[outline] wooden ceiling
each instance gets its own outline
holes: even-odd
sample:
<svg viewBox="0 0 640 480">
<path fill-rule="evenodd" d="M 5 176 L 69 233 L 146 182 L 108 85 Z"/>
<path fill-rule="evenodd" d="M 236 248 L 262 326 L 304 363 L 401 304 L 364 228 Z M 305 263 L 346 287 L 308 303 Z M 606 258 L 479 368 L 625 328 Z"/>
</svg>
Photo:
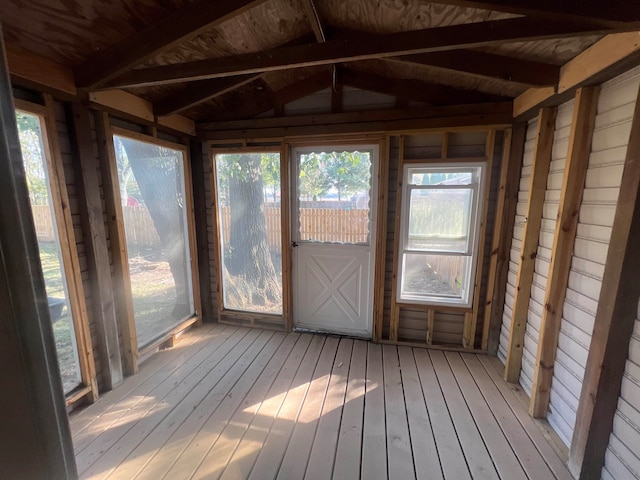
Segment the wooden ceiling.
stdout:
<svg viewBox="0 0 640 480">
<path fill-rule="evenodd" d="M 560 67 L 608 33 L 640 29 L 640 3 L 627 0 L 489 0 L 485 1 L 443 0 L 437 3 L 417 0 L 5 0 L 0 14 L 6 42 L 38 54 L 73 69 L 77 86 L 84 92 L 120 88 L 152 101 L 156 115 L 182 114 L 199 122 L 244 119 L 262 115 L 282 116 L 285 104 L 331 87 L 334 96 L 333 111 L 340 111 L 339 94 L 343 85 L 397 97 L 397 104 L 449 105 L 509 101 L 529 88 L 557 85 Z"/>
</svg>

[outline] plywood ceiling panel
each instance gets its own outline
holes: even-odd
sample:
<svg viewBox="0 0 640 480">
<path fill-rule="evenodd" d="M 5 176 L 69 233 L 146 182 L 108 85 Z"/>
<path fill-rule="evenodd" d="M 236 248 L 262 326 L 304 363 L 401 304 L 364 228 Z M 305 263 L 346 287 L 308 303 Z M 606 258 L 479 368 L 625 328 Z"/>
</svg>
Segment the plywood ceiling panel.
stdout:
<svg viewBox="0 0 640 480">
<path fill-rule="evenodd" d="M 304 10 L 298 0 L 270 0 L 190 40 L 151 59 L 146 65 L 159 65 L 191 61 L 228 56 L 270 49 L 284 44 L 311 32 L 311 28 L 304 14 Z"/>
<path fill-rule="evenodd" d="M 186 0 L 164 0 L 160 2 L 156 0 L 113 0 L 103 1 L 81 0 L 3 0 L 0 12 L 5 38 L 9 42 L 68 66 L 74 66 L 101 50 L 110 46 L 140 29 L 158 20 L 188 3 Z"/>
</svg>

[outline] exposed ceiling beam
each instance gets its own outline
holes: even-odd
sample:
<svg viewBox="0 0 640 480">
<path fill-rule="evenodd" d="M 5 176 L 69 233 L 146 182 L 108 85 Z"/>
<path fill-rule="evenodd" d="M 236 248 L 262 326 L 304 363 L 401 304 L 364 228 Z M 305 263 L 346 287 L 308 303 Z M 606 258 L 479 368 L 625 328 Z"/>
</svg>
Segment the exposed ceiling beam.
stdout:
<svg viewBox="0 0 640 480">
<path fill-rule="evenodd" d="M 331 114 L 301 115 L 287 117 L 254 119 L 241 121 L 227 121 L 198 124 L 198 132 L 200 137 L 206 140 L 248 140 L 274 138 L 309 136 L 336 135 L 358 133 L 408 132 L 429 129 L 452 129 L 485 126 L 503 127 L 512 125 L 511 102 L 485 104 L 461 105 L 450 107 L 434 107 L 393 110 L 366 111 Z"/>
<path fill-rule="evenodd" d="M 23 49 L 17 46 L 8 43 L 5 44 L 6 50 L 6 57 L 12 81 L 18 84 L 30 87 L 40 88 L 46 91 L 72 98 L 77 95 L 77 90 L 74 82 L 73 73 L 70 69 L 49 59 Z"/>
<path fill-rule="evenodd" d="M 88 95 L 89 102 L 93 105 L 98 105 L 100 109 L 113 112 L 118 116 L 135 119 L 136 121 L 141 120 L 145 123 L 154 126 L 163 126 L 178 132 L 193 135 L 195 134 L 195 124 L 192 120 L 181 115 L 177 115 L 160 116 L 154 115 L 153 106 L 149 101 L 125 91 L 114 90 L 106 92 L 93 92 Z"/>
<path fill-rule="evenodd" d="M 384 36 L 374 35 L 363 35 L 357 38 L 340 40 L 331 40 L 325 43 L 272 49 L 267 51 L 199 61 L 138 69 L 124 74 L 108 84 L 107 88 L 118 88 L 177 83 L 203 79 L 336 63 L 430 52 L 444 51 L 521 41 L 526 41 L 605 33 L 610 31 L 599 26 L 579 24 L 565 24 L 557 22 L 538 22 L 523 18 L 466 24 L 390 34 Z"/>
<path fill-rule="evenodd" d="M 76 82 L 79 87 L 88 88 L 94 88 L 141 63 L 160 52 L 174 46 L 238 15 L 266 1 L 267 0 L 198 0 L 140 31 L 122 40 L 115 45 L 99 53 L 85 61 L 76 71 Z"/>
<path fill-rule="evenodd" d="M 581 21 L 593 21 L 605 26 L 615 27 L 620 24 L 640 21 L 640 2 L 630 0 L 509 0 L 438 0 L 438 3 L 518 14 L 564 22 Z"/>
<path fill-rule="evenodd" d="M 331 87 L 331 81 L 332 81 L 330 72 L 325 71 L 302 79 L 294 83 L 289 85 L 274 93 L 274 98 L 279 104 L 284 105 L 327 88 Z"/>
<path fill-rule="evenodd" d="M 447 105 L 456 104 L 497 102 L 502 101 L 512 101 L 508 98 L 467 89 L 459 89 L 412 79 L 401 79 L 385 77 L 365 72 L 357 72 L 345 69 L 341 74 L 341 81 L 346 85 L 362 89 L 408 99 L 421 101 L 437 105 Z"/>
<path fill-rule="evenodd" d="M 556 105 L 568 100 L 572 91 L 581 86 L 599 84 L 639 64 L 640 60 L 640 32 L 629 32 L 618 34 L 608 35 L 597 42 L 561 67 L 559 84 L 555 87 L 539 88 L 528 89 L 514 100 L 514 117 L 525 119 L 530 118 L 541 106 Z"/>
<path fill-rule="evenodd" d="M 476 50 L 448 50 L 450 51 L 425 53 L 386 58 L 385 60 L 390 61 L 436 67 L 454 71 L 474 77 L 486 77 L 533 87 L 554 85 L 558 83 L 560 67 L 555 65 L 484 52 Z M 333 40 L 354 38 L 366 34 L 357 30 L 341 27 L 331 27 L 329 37 Z"/>
<path fill-rule="evenodd" d="M 477 51 L 467 50 L 451 50 L 453 51 L 427 53 L 388 58 L 387 60 L 404 63 L 432 66 L 475 76 L 491 78 L 512 82 L 532 87 L 538 87 L 556 85 L 559 79 L 560 67 L 555 65 Z"/>
<path fill-rule="evenodd" d="M 229 77 L 224 77 L 198 81 L 186 86 L 183 90 L 169 95 L 155 104 L 154 109 L 156 115 L 168 115 L 180 112 L 231 92 L 260 78 L 262 74 L 248 74 Z M 309 35 L 305 35 L 278 46 L 280 47 L 308 44 L 313 41 L 313 36 Z"/>
<path fill-rule="evenodd" d="M 301 0 L 307 17 L 310 23 L 316 39 L 317 43 L 323 43 L 327 40 L 323 24 L 319 14 L 314 0 Z"/>
<path fill-rule="evenodd" d="M 237 89 L 260 78 L 259 74 L 249 74 L 231 77 L 216 78 L 194 82 L 184 90 L 176 94 L 170 95 L 165 99 L 159 102 L 154 105 L 154 113 L 157 115 L 169 115 L 181 112 L 199 104 L 208 101 Z"/>
<path fill-rule="evenodd" d="M 227 119 L 251 118 L 273 109 L 277 112 L 282 110 L 285 105 L 298 99 L 305 97 L 323 89 L 328 88 L 331 84 L 331 77 L 330 72 L 325 71 L 299 80 L 277 91 L 270 91 L 265 84 L 265 96 L 269 96 L 270 102 L 263 102 L 250 98 L 243 99 L 245 103 L 232 111 L 230 116 L 223 113 L 216 119 L 221 121 Z"/>
</svg>

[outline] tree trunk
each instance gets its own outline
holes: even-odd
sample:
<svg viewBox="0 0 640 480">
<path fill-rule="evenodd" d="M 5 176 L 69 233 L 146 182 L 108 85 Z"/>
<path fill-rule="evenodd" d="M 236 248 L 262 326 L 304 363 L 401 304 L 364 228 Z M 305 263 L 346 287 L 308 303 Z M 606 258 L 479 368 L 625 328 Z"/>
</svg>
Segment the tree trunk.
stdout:
<svg viewBox="0 0 640 480">
<path fill-rule="evenodd" d="M 230 240 L 227 245 L 229 250 L 226 266 L 231 275 L 241 277 L 251 293 L 251 304 L 256 305 L 264 305 L 268 303 L 281 303 L 282 295 L 277 275 L 273 264 L 267 239 L 263 197 L 263 186 L 260 155 L 239 155 L 238 164 L 239 168 L 229 168 Z"/>
<path fill-rule="evenodd" d="M 144 202 L 149 212 L 159 237 L 174 280 L 176 293 L 176 304 L 173 311 L 174 315 L 182 317 L 190 313 L 190 301 L 187 289 L 188 281 L 188 264 L 186 254 L 185 241 L 187 237 L 184 226 L 183 219 L 184 198 L 180 182 L 183 177 L 180 164 L 172 151 L 157 146 L 128 139 L 123 137 L 121 140 Z"/>
</svg>

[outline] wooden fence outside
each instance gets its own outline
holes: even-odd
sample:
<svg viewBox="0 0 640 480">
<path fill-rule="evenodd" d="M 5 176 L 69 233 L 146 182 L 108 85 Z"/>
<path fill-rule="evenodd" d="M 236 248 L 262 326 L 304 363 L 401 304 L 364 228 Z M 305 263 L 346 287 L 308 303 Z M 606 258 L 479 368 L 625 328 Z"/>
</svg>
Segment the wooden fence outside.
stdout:
<svg viewBox="0 0 640 480">
<path fill-rule="evenodd" d="M 123 206 L 123 213 L 127 237 L 127 242 L 129 246 L 143 247 L 156 247 L 161 245 L 159 237 L 147 208 L 143 205 L 136 206 Z M 37 237 L 39 242 L 50 242 L 55 240 L 52 216 L 48 205 L 33 205 L 32 210 Z"/>
<path fill-rule="evenodd" d="M 332 242 L 353 243 L 366 242 L 369 221 L 368 210 L 362 209 L 343 210 L 319 208 L 302 208 L 301 213 L 301 230 L 303 239 L 310 240 Z M 127 237 L 127 241 L 130 246 L 145 247 L 155 247 L 160 245 L 160 240 L 148 210 L 143 204 L 136 206 L 123 206 L 123 213 Z M 48 205 L 36 205 L 32 208 L 38 240 L 46 242 L 55 240 L 51 214 Z M 281 249 L 281 211 L 279 207 L 264 207 L 268 243 L 272 249 Z M 229 238 L 230 228 L 230 212 L 229 207 L 222 207 L 222 223 L 225 238 Z"/>
<path fill-rule="evenodd" d="M 53 219 L 51 210 L 49 205 L 33 205 L 32 210 L 37 238 L 39 242 L 51 242 L 55 241 L 55 235 L 53 227 Z"/>
<path fill-rule="evenodd" d="M 306 240 L 346 243 L 353 243 L 366 242 L 369 222 L 369 211 L 364 209 L 343 210 L 319 208 L 302 208 L 300 216 L 301 228 L 301 239 Z M 281 209 L 277 207 L 265 207 L 264 210 L 267 234 L 267 239 L 271 248 L 277 250 L 281 250 Z M 229 238 L 230 232 L 230 212 L 229 207 L 222 207 L 222 225 L 224 238 Z"/>
</svg>

